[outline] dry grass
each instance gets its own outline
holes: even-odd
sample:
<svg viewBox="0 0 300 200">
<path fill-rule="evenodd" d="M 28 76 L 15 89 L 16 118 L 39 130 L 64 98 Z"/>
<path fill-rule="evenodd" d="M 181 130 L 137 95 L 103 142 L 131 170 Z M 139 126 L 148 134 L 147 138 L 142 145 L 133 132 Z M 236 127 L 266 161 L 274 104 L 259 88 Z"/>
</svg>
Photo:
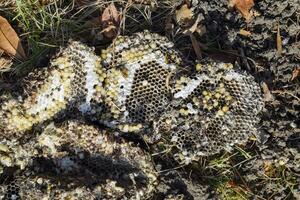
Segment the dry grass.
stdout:
<svg viewBox="0 0 300 200">
<path fill-rule="evenodd" d="M 0 5 L 0 15 L 6 17 L 16 30 L 23 42 L 24 49 L 30 58 L 24 62 L 15 62 L 12 68 L 13 74 L 22 77 L 38 65 L 46 65 L 47 61 L 47 55 L 55 49 L 66 44 L 69 39 L 81 40 L 90 45 L 102 48 L 110 43 L 110 39 L 104 38 L 101 32 L 102 28 L 100 23 L 95 23 L 100 17 L 101 13 L 105 7 L 112 3 L 115 4 L 121 16 L 121 22 L 117 32 L 120 34 L 129 34 L 146 29 L 161 33 L 164 33 L 164 29 L 166 18 L 174 16 L 176 5 L 172 0 L 158 1 L 153 1 L 147 5 L 141 5 L 132 1 L 114 0 L 82 0 L 78 1 L 74 0 L 5 0 Z M 183 44 L 188 44 L 178 36 L 177 31 L 168 36 L 174 40 L 184 41 Z M 189 45 L 185 45 L 179 44 L 182 49 L 190 51 Z"/>
</svg>

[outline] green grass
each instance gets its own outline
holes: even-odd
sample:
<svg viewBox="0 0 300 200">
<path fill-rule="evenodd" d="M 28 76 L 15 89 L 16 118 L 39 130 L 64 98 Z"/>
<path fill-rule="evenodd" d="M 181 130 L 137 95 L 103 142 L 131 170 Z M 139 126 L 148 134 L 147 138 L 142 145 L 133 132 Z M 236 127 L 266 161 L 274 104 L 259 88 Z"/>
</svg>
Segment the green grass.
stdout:
<svg viewBox="0 0 300 200">
<path fill-rule="evenodd" d="M 245 200 L 249 199 L 251 195 L 247 188 L 247 184 L 240 175 L 238 171 L 238 167 L 252 158 L 250 154 L 239 147 L 235 147 L 235 150 L 231 153 L 224 153 L 215 157 L 215 158 L 211 159 L 206 167 L 206 170 L 210 170 L 214 171 L 215 176 L 213 176 L 209 184 L 216 189 L 222 199 L 227 200 Z"/>
<path fill-rule="evenodd" d="M 233 152 L 229 153 L 225 152 L 215 156 L 207 160 L 207 164 L 201 168 L 202 172 L 202 176 L 207 183 L 217 191 L 221 199 L 228 200 L 245 200 L 250 199 L 256 193 L 251 190 L 259 185 L 263 186 L 269 183 L 273 184 L 278 188 L 282 186 L 287 188 L 285 192 L 286 194 L 286 199 L 290 198 L 293 192 L 299 181 L 299 175 L 292 171 L 284 164 L 274 163 L 270 163 L 269 168 L 265 168 L 261 169 L 264 173 L 261 175 L 257 175 L 257 179 L 253 182 L 248 182 L 244 177 L 244 173 L 242 169 L 245 164 L 252 159 L 256 159 L 260 155 L 256 155 L 255 151 L 244 149 L 236 146 Z M 256 198 L 260 200 L 267 200 L 266 198 L 257 195 Z M 274 192 L 273 196 L 281 194 L 275 193 Z M 272 200 L 272 197 L 268 198 Z M 248 174 L 251 175 L 251 172 Z"/>
<path fill-rule="evenodd" d="M 97 9 L 91 5 L 90 7 L 81 8 L 75 5 L 76 0 L 63 0 L 49 1 L 49 3 L 42 5 L 39 0 L 16 0 L 13 4 L 9 5 L 5 4 L 0 4 L 0 14 L 7 18 L 8 20 L 14 27 L 22 41 L 23 46 L 28 57 L 28 59 L 22 62 L 18 61 L 15 62 L 12 70 L 15 75 L 19 76 L 23 76 L 36 67 L 36 66 L 52 49 L 57 48 L 66 44 L 70 38 L 80 39 L 80 35 L 87 31 L 86 23 L 91 17 L 90 15 Z"/>
<path fill-rule="evenodd" d="M 60 10 L 56 2 L 55 2 L 46 6 L 39 5 L 38 1 L 34 0 L 16 0 L 12 8 L 11 6 L 10 12 L 5 12 L 5 17 L 7 17 L 10 22 L 14 27 L 22 40 L 24 48 L 29 58 L 23 62 L 16 62 L 13 68 L 13 72 L 17 75 L 23 75 L 33 68 L 36 63 L 37 63 L 38 59 L 44 56 L 48 53 L 50 49 L 59 45 L 59 41 L 55 40 L 55 36 L 59 36 L 58 35 L 59 28 L 62 22 L 62 17 L 68 11 L 65 9 Z"/>
<path fill-rule="evenodd" d="M 90 45 L 102 47 L 106 45 L 111 41 L 95 41 L 96 35 L 100 33 L 102 29 L 100 24 L 92 24 L 91 22 L 96 19 L 100 19 L 101 11 L 106 7 L 113 2 L 116 6 L 122 17 L 121 23 L 119 29 L 119 34 L 128 34 L 145 29 L 150 29 L 155 26 L 163 24 L 165 17 L 174 11 L 175 7 L 169 0 L 163 1 L 154 1 L 151 5 L 144 7 L 134 4 L 129 1 L 117 0 L 89 1 L 65 0 L 49 0 L 44 4 L 40 4 L 41 0 L 7 0 L 0 3 L 0 15 L 6 17 L 18 34 L 22 41 L 23 46 L 28 57 L 27 61 L 15 61 L 11 71 L 17 76 L 23 76 L 36 67 L 37 63 L 42 63 L 43 59 L 51 52 L 55 49 L 66 44 L 70 38 L 77 40 L 82 40 Z M 159 30 L 161 28 L 155 28 Z"/>
</svg>

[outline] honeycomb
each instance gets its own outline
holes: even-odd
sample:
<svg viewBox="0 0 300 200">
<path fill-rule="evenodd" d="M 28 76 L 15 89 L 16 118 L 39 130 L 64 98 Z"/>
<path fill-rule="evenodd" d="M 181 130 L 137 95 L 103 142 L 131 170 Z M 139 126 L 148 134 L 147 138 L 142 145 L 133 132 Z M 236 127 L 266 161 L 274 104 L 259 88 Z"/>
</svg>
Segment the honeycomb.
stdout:
<svg viewBox="0 0 300 200">
<path fill-rule="evenodd" d="M 11 181 L 5 182 L 0 186 L 1 190 L 0 195 L 4 196 L 9 199 L 90 199 L 91 196 L 95 199 L 134 199 L 144 199 L 150 196 L 156 183 L 156 174 L 151 161 L 151 158 L 139 148 L 117 137 L 113 134 L 76 120 L 72 120 L 59 125 L 50 124 L 42 134 L 37 137 L 36 144 L 36 149 L 40 153 L 34 160 L 32 164 L 27 166 L 21 173 L 15 175 Z"/>
<path fill-rule="evenodd" d="M 164 113 L 154 126 L 156 134 L 168 136 L 171 143 L 180 149 L 180 153 L 175 155 L 180 159 L 188 163 L 202 156 L 208 156 L 217 153 L 222 149 L 230 150 L 234 144 L 241 144 L 246 142 L 249 137 L 257 132 L 256 128 L 259 121 L 259 112 L 263 109 L 263 104 L 260 87 L 251 75 L 233 68 L 233 64 L 219 63 L 205 60 L 195 66 L 195 71 L 190 74 L 184 74 L 177 79 L 173 89 L 174 97 L 169 109 Z"/>
<path fill-rule="evenodd" d="M 174 74 L 183 64 L 180 54 L 173 48 L 174 45 L 164 37 L 146 32 L 136 34 L 132 36 L 119 36 L 114 43 L 102 52 L 103 65 L 107 71 L 107 76 L 104 87 L 106 92 L 104 98 L 107 115 L 103 115 L 103 121 L 106 121 L 109 126 L 116 127 L 125 132 L 132 132 L 140 130 L 143 126 L 148 125 L 153 121 L 163 112 L 165 107 L 169 104 L 172 98 L 171 90 L 172 84 L 172 78 Z"/>
<path fill-rule="evenodd" d="M 22 170 L 26 168 L 26 166 L 33 162 L 32 158 L 38 155 L 38 151 L 35 149 L 35 145 L 36 141 L 34 140 L 30 140 L 25 143 L 24 141 L 24 143 L 14 138 L 10 139 L 4 139 L 2 138 L 0 142 L 0 175 L 2 174 L 5 168 L 9 168 L 16 167 L 22 169 Z"/>
<path fill-rule="evenodd" d="M 100 59 L 93 53 L 93 49 L 86 46 L 78 42 L 71 41 L 68 46 L 60 51 L 52 60 L 49 67 L 34 71 L 27 76 L 23 81 L 24 92 L 17 98 L 12 98 L 2 103 L 0 111 L 0 116 L 1 122 L 0 129 L 4 134 L 0 133 L 5 137 L 9 137 L 12 133 L 22 133 L 31 129 L 35 125 L 54 118 L 57 114 L 65 112 L 71 106 L 78 108 L 82 113 L 87 113 L 92 111 L 92 105 L 96 103 L 100 100 L 96 86 L 101 87 L 101 80 L 104 80 L 105 74 L 100 64 Z"/>
<path fill-rule="evenodd" d="M 72 41 L 51 60 L 49 67 L 32 72 L 23 81 L 23 92 L 17 97 L 1 97 L 0 118 L 0 174 L 4 175 L 12 168 L 22 172 L 11 177 L 7 183 L 3 182 L 0 192 L 0 196 L 8 195 L 13 199 L 34 199 L 34 196 L 57 199 L 67 198 L 72 199 L 83 199 L 87 196 L 103 199 L 146 199 L 153 193 L 156 181 L 156 174 L 148 155 L 141 149 L 115 135 L 125 132 L 135 132 L 149 143 L 160 141 L 174 150 L 174 157 L 180 161 L 188 164 L 202 156 L 209 156 L 224 150 L 231 150 L 234 144 L 244 144 L 249 137 L 257 132 L 257 126 L 263 105 L 260 88 L 254 77 L 241 70 L 234 68 L 232 64 L 204 60 L 191 67 L 168 39 L 156 34 L 146 31 L 130 36 L 118 36 L 109 47 L 103 50 L 100 56 L 95 55 L 92 48 L 78 42 Z"/>
</svg>

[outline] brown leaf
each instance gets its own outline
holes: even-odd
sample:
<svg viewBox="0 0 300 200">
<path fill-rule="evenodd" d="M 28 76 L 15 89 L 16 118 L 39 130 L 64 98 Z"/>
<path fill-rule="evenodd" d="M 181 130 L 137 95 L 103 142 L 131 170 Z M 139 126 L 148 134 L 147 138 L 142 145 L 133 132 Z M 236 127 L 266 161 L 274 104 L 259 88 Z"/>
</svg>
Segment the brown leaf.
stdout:
<svg viewBox="0 0 300 200">
<path fill-rule="evenodd" d="M 189 9 L 187 4 L 184 4 L 184 6 L 183 4 L 179 10 L 176 10 L 176 21 L 180 23 L 184 23 L 192 19 L 193 15 L 193 12 Z"/>
<path fill-rule="evenodd" d="M 291 81 L 292 81 L 300 75 L 300 68 L 295 68 L 292 73 L 292 76 Z"/>
<path fill-rule="evenodd" d="M 101 16 L 101 23 L 103 27 L 102 33 L 108 38 L 114 38 L 117 34 L 117 27 L 119 27 L 120 23 L 120 14 L 113 3 L 112 3 L 107 7 L 105 8 Z"/>
<path fill-rule="evenodd" d="M 276 42 L 277 50 L 277 54 L 280 55 L 282 54 L 282 40 L 280 32 L 280 27 L 278 23 L 277 31 Z"/>
<path fill-rule="evenodd" d="M 19 59 L 25 59 L 26 57 L 24 50 L 21 44 L 20 40 L 18 36 L 14 30 L 11 26 L 6 19 L 0 16 L 0 49 L 1 49 L 6 53 L 11 55 Z"/>
<path fill-rule="evenodd" d="M 111 3 L 108 7 L 105 8 L 102 14 L 101 18 L 101 22 L 103 23 L 107 23 L 112 22 L 119 23 L 120 21 L 120 17 L 119 13 L 116 8 L 114 4 L 115 3 Z"/>
<path fill-rule="evenodd" d="M 251 18 L 253 14 L 249 12 L 254 5 L 254 0 L 229 0 L 229 7 L 233 7 L 238 10 L 247 21 L 249 21 Z"/>
</svg>

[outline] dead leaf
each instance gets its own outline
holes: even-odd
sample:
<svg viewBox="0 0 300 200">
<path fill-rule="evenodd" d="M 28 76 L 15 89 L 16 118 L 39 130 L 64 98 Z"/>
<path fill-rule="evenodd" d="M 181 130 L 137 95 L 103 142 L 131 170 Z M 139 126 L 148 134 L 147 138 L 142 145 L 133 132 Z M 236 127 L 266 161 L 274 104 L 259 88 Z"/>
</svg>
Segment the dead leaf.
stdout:
<svg viewBox="0 0 300 200">
<path fill-rule="evenodd" d="M 246 37 L 250 37 L 251 36 L 251 32 L 247 31 L 243 29 L 242 28 L 239 32 L 239 34 L 245 36 Z"/>
<path fill-rule="evenodd" d="M 238 10 L 247 21 L 249 21 L 251 18 L 253 14 L 254 13 L 250 13 L 251 8 L 254 6 L 254 0 L 229 0 L 229 7 L 233 8 L 233 7 Z"/>
<path fill-rule="evenodd" d="M 193 48 L 198 60 L 201 60 L 202 59 L 202 55 L 200 45 L 199 43 L 193 34 L 190 34 L 190 36 Z"/>
<path fill-rule="evenodd" d="M 120 24 L 120 14 L 113 3 L 112 3 L 107 7 L 105 8 L 101 16 L 101 23 L 103 27 L 103 29 L 101 32 L 108 38 L 112 38 L 116 37 L 117 33 L 117 30 Z"/>
<path fill-rule="evenodd" d="M 17 34 L 6 19 L 0 16 L 0 49 L 1 49 L 6 53 L 11 55 L 17 58 L 22 60 L 26 58 L 26 56 L 23 48 L 19 38 Z"/>
<path fill-rule="evenodd" d="M 269 89 L 267 84 L 264 82 L 262 84 L 263 96 L 265 97 L 263 98 L 265 102 L 272 101 L 274 98 Z"/>
<path fill-rule="evenodd" d="M 292 81 L 300 75 L 300 68 L 295 68 L 292 73 L 292 76 L 291 81 Z"/>
<path fill-rule="evenodd" d="M 280 32 L 280 27 L 278 23 L 277 31 L 276 42 L 277 50 L 277 54 L 280 55 L 282 54 L 282 40 Z"/>
<path fill-rule="evenodd" d="M 102 14 L 101 18 L 101 22 L 104 23 L 112 22 L 119 23 L 120 21 L 120 17 L 119 13 L 116 8 L 114 4 L 115 3 L 111 3 L 108 7 L 105 8 Z"/>
<path fill-rule="evenodd" d="M 192 19 L 193 15 L 193 12 L 189 9 L 187 4 L 184 4 L 184 6 L 183 4 L 179 10 L 176 10 L 176 21 L 179 23 L 184 23 Z"/>
</svg>

